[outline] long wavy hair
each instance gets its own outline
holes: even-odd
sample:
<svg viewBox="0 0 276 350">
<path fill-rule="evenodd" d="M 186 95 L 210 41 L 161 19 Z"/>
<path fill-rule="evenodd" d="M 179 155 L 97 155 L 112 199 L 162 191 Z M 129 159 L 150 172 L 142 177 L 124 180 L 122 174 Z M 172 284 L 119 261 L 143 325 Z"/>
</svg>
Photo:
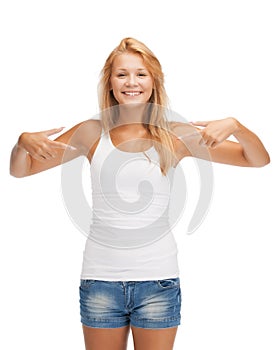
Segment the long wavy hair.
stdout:
<svg viewBox="0 0 276 350">
<path fill-rule="evenodd" d="M 116 124 L 118 117 L 119 108 L 115 108 L 118 103 L 110 89 L 110 81 L 114 59 L 119 55 L 126 53 L 132 53 L 140 55 L 153 80 L 153 91 L 147 106 L 143 121 L 143 125 L 149 132 L 154 141 L 154 146 L 159 155 L 161 173 L 165 176 L 170 168 L 175 164 L 174 144 L 171 127 L 166 115 L 168 104 L 168 100 L 164 85 L 164 76 L 160 62 L 149 48 L 141 42 L 133 38 L 127 38 L 123 39 L 120 43 L 109 55 L 101 72 L 100 80 L 98 86 L 98 93 L 102 124 L 105 132 L 111 130 Z"/>
</svg>

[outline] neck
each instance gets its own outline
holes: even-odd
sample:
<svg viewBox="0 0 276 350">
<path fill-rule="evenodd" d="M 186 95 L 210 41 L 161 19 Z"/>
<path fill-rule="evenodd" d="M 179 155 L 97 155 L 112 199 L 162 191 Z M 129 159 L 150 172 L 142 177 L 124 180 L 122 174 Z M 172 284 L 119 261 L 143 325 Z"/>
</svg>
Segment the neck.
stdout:
<svg viewBox="0 0 276 350">
<path fill-rule="evenodd" d="M 137 128 L 138 124 L 142 124 L 144 119 L 144 113 L 146 105 L 144 104 L 125 104 L 123 105 L 119 105 L 119 117 L 116 124 L 126 126 L 130 126 L 128 127 L 134 126 Z"/>
</svg>

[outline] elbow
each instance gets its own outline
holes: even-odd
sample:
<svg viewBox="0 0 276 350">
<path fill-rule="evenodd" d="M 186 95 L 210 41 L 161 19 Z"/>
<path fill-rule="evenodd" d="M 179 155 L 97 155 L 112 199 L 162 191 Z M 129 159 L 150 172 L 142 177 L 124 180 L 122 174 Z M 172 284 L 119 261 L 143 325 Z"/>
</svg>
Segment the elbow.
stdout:
<svg viewBox="0 0 276 350">
<path fill-rule="evenodd" d="M 254 167 L 260 168 L 265 166 L 269 164 L 270 164 L 270 157 L 268 153 L 263 159 L 258 162 L 254 164 L 251 165 Z"/>
<path fill-rule="evenodd" d="M 263 164 L 261 165 L 262 167 L 267 165 L 270 164 L 270 157 L 268 152 L 266 152 L 266 155 L 263 160 Z"/>
<path fill-rule="evenodd" d="M 270 164 L 270 157 L 268 156 L 266 160 L 264 162 L 260 167 L 263 167 L 269 164 Z"/>
<path fill-rule="evenodd" d="M 18 178 L 22 178 L 26 176 L 22 174 L 18 174 L 16 173 L 10 172 L 10 175 L 13 177 Z"/>
<path fill-rule="evenodd" d="M 22 178 L 27 176 L 27 175 L 21 172 L 15 171 L 14 169 L 10 168 L 10 175 L 13 177 L 18 178 Z"/>
<path fill-rule="evenodd" d="M 264 166 L 270 164 L 270 158 L 269 154 L 267 154 L 267 158 L 265 164 L 264 162 Z"/>
</svg>

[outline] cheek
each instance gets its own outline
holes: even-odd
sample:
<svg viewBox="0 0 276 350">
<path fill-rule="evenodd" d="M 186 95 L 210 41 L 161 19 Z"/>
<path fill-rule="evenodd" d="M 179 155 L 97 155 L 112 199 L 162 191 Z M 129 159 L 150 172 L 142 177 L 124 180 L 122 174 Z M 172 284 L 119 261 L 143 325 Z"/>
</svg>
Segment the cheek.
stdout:
<svg viewBox="0 0 276 350">
<path fill-rule="evenodd" d="M 147 90 L 150 95 L 153 93 L 153 89 L 154 89 L 153 85 L 150 83 L 148 84 L 147 85 Z"/>
<path fill-rule="evenodd" d="M 110 79 L 109 84 L 109 89 L 112 90 L 113 90 L 114 86 L 114 80 L 112 79 Z"/>
<path fill-rule="evenodd" d="M 116 81 L 114 80 L 110 82 L 110 90 L 113 90 L 116 94 L 116 92 L 121 90 L 123 83 L 120 81 Z"/>
<path fill-rule="evenodd" d="M 148 88 L 148 90 L 153 90 L 154 88 L 154 84 L 152 80 L 149 80 L 146 84 Z"/>
</svg>

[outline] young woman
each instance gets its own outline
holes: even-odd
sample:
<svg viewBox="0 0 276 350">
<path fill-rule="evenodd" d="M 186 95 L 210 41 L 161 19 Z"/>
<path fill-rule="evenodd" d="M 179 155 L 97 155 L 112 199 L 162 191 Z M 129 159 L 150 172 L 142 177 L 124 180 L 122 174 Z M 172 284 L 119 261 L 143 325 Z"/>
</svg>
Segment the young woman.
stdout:
<svg viewBox="0 0 276 350">
<path fill-rule="evenodd" d="M 80 306 L 86 350 L 126 350 L 129 331 L 132 330 L 135 350 L 172 350 L 180 319 L 181 295 L 176 245 L 166 217 L 159 220 L 161 210 L 166 206 L 167 191 L 164 181 L 170 170 L 176 167 L 181 159 L 191 156 L 236 166 L 261 167 L 269 163 L 269 155 L 258 137 L 233 117 L 205 122 L 187 123 L 167 120 L 166 115 L 167 100 L 161 66 L 154 54 L 142 43 L 132 38 L 124 38 L 107 59 L 103 68 L 99 88 L 101 118 L 82 122 L 53 140 L 48 137 L 60 132 L 62 128 L 33 133 L 25 132 L 21 134 L 11 154 L 10 173 L 16 177 L 30 176 L 84 155 L 91 164 L 93 207 L 93 224 L 85 247 L 80 288 Z M 154 193 L 156 200 L 148 202 L 147 194 L 152 195 L 152 187 L 145 192 L 144 202 L 135 207 L 133 200 L 142 179 L 150 180 L 159 190 Z M 113 172 L 115 160 L 129 164 L 122 171 Z M 146 242 L 145 235 L 153 232 L 160 238 Z M 120 192 L 114 188 L 114 176 L 118 176 Z M 124 244 L 125 237 L 135 239 Z M 235 142 L 227 139 L 232 135 L 236 138 Z M 122 200 L 122 195 L 128 200 L 127 204 Z"/>
</svg>

